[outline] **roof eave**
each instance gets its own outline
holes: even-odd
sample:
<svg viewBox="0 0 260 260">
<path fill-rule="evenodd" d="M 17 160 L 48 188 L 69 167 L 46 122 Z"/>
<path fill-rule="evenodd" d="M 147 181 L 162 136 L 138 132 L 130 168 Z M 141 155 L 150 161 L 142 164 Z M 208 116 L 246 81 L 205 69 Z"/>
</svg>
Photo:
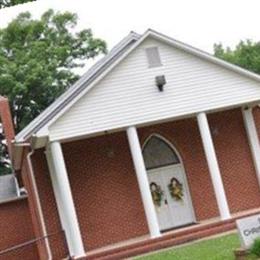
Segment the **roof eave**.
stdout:
<svg viewBox="0 0 260 260">
<path fill-rule="evenodd" d="M 134 32 L 129 32 L 131 33 L 121 41 L 104 57 L 92 66 L 79 80 L 64 93 L 37 117 L 26 127 L 22 131 L 16 135 L 15 139 L 16 143 L 21 143 L 26 141 L 32 134 L 36 134 L 36 132 L 40 130 L 45 121 L 51 116 L 52 116 L 54 111 L 61 106 L 64 106 L 66 101 L 70 96 L 84 85 L 86 85 L 86 81 L 90 80 L 102 73 L 104 68 L 114 61 L 115 57 L 121 53 L 131 42 L 136 41 L 142 36 Z"/>
</svg>

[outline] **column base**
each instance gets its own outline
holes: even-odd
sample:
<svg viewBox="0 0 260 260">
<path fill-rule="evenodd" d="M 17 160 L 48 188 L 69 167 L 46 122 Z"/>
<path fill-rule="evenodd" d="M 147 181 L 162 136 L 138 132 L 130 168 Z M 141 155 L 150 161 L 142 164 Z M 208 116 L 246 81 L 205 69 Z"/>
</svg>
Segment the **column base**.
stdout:
<svg viewBox="0 0 260 260">
<path fill-rule="evenodd" d="M 160 233 L 155 235 L 150 235 L 151 240 L 152 239 L 155 239 L 161 237 L 163 235 Z"/>
<path fill-rule="evenodd" d="M 83 259 L 81 260 L 86 259 L 87 256 L 86 253 L 84 255 L 76 256 L 71 256 L 73 257 L 70 259 L 74 260 L 78 260 Z"/>
<path fill-rule="evenodd" d="M 220 216 L 221 221 L 222 220 L 223 221 L 231 219 L 231 215 L 227 215 L 222 217 Z"/>
</svg>

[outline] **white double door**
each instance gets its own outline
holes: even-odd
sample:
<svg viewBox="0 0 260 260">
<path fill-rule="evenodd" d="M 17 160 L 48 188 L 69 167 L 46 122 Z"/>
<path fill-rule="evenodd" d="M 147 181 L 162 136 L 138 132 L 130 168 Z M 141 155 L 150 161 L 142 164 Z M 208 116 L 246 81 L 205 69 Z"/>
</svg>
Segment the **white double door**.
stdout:
<svg viewBox="0 0 260 260">
<path fill-rule="evenodd" d="M 195 218 L 190 195 L 186 178 L 183 168 L 181 164 L 178 164 L 169 166 L 162 167 L 150 170 L 147 172 L 151 190 L 155 190 L 155 184 L 162 190 L 160 203 L 155 203 L 156 212 L 160 228 L 161 231 L 177 227 L 182 226 L 195 222 Z M 173 185 L 175 187 L 172 189 Z"/>
</svg>

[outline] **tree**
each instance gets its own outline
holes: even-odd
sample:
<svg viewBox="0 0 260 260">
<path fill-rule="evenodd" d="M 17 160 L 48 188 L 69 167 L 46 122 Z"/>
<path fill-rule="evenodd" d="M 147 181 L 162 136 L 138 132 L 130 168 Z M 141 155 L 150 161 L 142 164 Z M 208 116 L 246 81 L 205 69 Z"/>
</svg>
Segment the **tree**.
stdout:
<svg viewBox="0 0 260 260">
<path fill-rule="evenodd" d="M 15 5 L 28 2 L 34 1 L 36 0 L 0 0 L 0 9 L 6 7 L 14 6 Z"/>
<path fill-rule="evenodd" d="M 222 44 L 215 44 L 214 47 L 214 52 L 215 56 L 222 59 L 239 66 L 256 73 L 260 74 L 260 44 L 259 42 L 255 42 L 248 40 L 244 41 L 242 41 L 232 50 L 231 48 L 227 47 L 228 48 L 223 48 Z"/>
<path fill-rule="evenodd" d="M 38 19 L 32 19 L 31 14 L 27 12 L 21 14 L 11 22 L 4 29 L 0 29 L 0 94 L 9 98 L 16 133 L 22 129 L 48 106 L 62 93 L 80 77 L 72 69 L 83 67 L 86 60 L 97 56 L 106 52 L 106 45 L 104 41 L 94 37 L 91 30 L 87 29 L 76 32 L 75 27 L 77 24 L 77 16 L 69 12 L 60 13 L 49 10 Z"/>
<path fill-rule="evenodd" d="M 22 13 L 5 28 L 0 31 L 0 94 L 8 97 L 10 102 L 16 132 L 21 130 L 25 126 L 49 105 L 72 84 L 79 78 L 73 71 L 74 68 L 82 67 L 86 59 L 93 58 L 102 53 L 106 53 L 106 45 L 104 41 L 93 37 L 91 29 L 86 29 L 79 32 L 74 32 L 73 29 L 77 23 L 77 15 L 68 12 L 62 13 L 56 13 L 52 10 L 48 10 L 39 20 L 33 20 L 30 13 Z"/>
</svg>

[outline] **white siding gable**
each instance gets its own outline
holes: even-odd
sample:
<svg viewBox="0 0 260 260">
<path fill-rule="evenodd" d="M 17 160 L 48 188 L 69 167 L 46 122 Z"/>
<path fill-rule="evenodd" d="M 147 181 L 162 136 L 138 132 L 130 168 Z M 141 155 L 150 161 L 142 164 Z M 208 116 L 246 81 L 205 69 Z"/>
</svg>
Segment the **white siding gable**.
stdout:
<svg viewBox="0 0 260 260">
<path fill-rule="evenodd" d="M 236 106 L 260 100 L 260 83 L 223 67 L 197 57 L 154 39 L 148 37 L 105 77 L 79 100 L 55 122 L 49 128 L 50 140 L 72 138 L 78 136 L 91 134 L 101 132 L 107 130 L 118 129 L 133 125 L 140 125 L 182 116 L 191 115 L 201 111 L 208 111 L 226 107 Z M 149 47 L 158 47 L 162 64 L 160 67 L 150 68 L 148 64 L 145 49 Z M 155 77 L 159 75 L 165 75 L 167 81 L 163 92 L 159 92 L 155 84 Z"/>
</svg>

